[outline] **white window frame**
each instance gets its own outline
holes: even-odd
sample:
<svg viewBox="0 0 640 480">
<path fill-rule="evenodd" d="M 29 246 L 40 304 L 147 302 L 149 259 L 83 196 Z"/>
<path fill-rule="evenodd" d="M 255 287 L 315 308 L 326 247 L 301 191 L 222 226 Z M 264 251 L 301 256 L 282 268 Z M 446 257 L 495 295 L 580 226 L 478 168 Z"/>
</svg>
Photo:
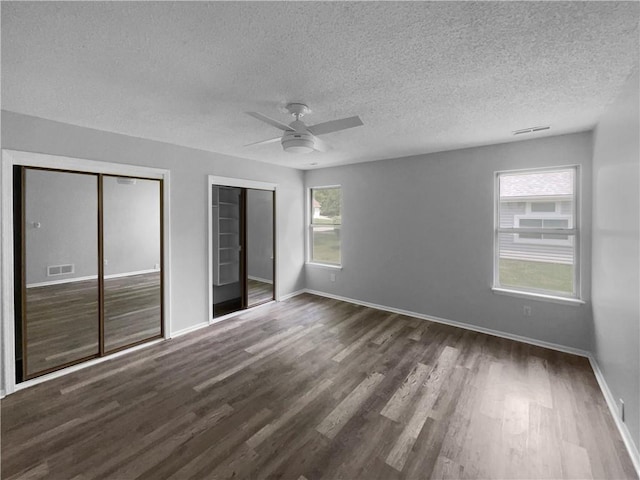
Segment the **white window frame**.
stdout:
<svg viewBox="0 0 640 480">
<path fill-rule="evenodd" d="M 344 222 L 344 215 L 342 189 L 342 185 L 323 185 L 321 186 L 313 186 L 308 188 L 306 197 L 307 201 L 306 209 L 307 225 L 306 233 L 307 237 L 306 245 L 307 247 L 307 252 L 306 256 L 308 265 L 319 266 L 332 269 L 342 269 L 343 257 L 342 226 Z M 340 189 L 340 213 L 341 223 L 332 225 L 340 229 L 340 263 L 321 262 L 313 259 L 313 228 L 320 226 L 328 226 L 325 224 L 316 224 L 313 222 L 314 218 L 313 211 L 313 190 Z"/>
<path fill-rule="evenodd" d="M 493 284 L 492 288 L 493 292 L 526 297 L 533 297 L 543 300 L 556 301 L 562 303 L 584 304 L 581 298 L 581 277 L 580 268 L 581 264 L 580 243 L 580 235 L 581 171 L 579 165 L 568 165 L 565 166 L 499 171 L 494 172 L 494 209 Z M 573 270 L 574 274 L 573 283 L 573 292 L 567 294 L 563 292 L 523 287 L 501 286 L 499 278 L 499 237 L 501 233 L 519 234 L 524 233 L 559 234 L 568 235 L 573 242 L 574 254 Z M 573 225 L 566 229 L 558 228 L 500 227 L 500 179 L 501 175 L 536 173 L 548 173 L 572 169 L 574 173 L 573 212 Z M 554 217 L 554 215 L 539 215 L 545 218 Z"/>
</svg>

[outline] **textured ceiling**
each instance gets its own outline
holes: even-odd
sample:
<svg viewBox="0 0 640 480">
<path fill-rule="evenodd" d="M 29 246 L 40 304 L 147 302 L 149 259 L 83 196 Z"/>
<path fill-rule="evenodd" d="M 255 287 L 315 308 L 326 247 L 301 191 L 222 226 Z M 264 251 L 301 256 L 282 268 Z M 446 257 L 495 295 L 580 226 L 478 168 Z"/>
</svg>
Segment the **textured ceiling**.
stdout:
<svg viewBox="0 0 640 480">
<path fill-rule="evenodd" d="M 638 62 L 638 2 L 627 2 L 86 2 L 2 2 L 2 109 L 79 125 L 300 168 L 375 160 L 591 129 Z M 242 145 L 276 136 L 280 131 L 242 113 L 253 110 L 289 123 L 282 106 L 293 101 L 308 103 L 314 113 L 304 118 L 310 124 L 359 114 L 365 126 L 324 136 L 329 152 L 300 155 L 284 153 L 278 143 L 246 148 Z M 513 137 L 510 131 L 538 125 L 551 125 L 551 131 Z"/>
</svg>

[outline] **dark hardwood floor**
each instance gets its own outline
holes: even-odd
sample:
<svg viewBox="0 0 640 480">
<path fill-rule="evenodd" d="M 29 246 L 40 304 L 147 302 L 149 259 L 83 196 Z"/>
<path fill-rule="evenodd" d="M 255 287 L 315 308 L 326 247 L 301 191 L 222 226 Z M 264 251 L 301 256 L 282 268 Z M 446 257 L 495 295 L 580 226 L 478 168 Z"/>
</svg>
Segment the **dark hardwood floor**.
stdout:
<svg viewBox="0 0 640 480">
<path fill-rule="evenodd" d="M 2 478 L 93 479 L 284 478 L 288 479 L 555 478 L 636 478 L 632 464 L 586 359 L 500 338 L 306 294 L 238 315 L 232 319 L 15 393 L 1 401 Z"/>
</svg>

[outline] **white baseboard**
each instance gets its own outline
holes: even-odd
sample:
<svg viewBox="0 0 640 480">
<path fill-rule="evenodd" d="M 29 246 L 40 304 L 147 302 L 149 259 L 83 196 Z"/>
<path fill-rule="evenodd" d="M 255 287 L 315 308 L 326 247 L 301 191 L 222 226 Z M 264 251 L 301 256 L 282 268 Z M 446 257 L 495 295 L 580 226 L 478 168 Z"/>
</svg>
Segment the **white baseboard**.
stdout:
<svg viewBox="0 0 640 480">
<path fill-rule="evenodd" d="M 588 357 L 596 378 L 615 423 L 620 433 L 635 468 L 638 477 L 640 477 L 640 454 L 638 448 L 635 444 L 626 424 L 620 418 L 617 403 L 614 396 L 611 391 L 594 356 L 590 354 Z"/>
<path fill-rule="evenodd" d="M 261 278 L 256 276 L 248 275 L 248 277 L 246 278 L 268 284 L 273 284 L 273 280 Z"/>
<path fill-rule="evenodd" d="M 90 280 L 97 280 L 99 276 L 95 275 L 86 276 L 69 278 L 67 278 L 47 281 L 28 284 L 27 283 L 26 288 L 31 288 L 47 286 L 70 283 L 85 281 Z"/>
<path fill-rule="evenodd" d="M 162 271 L 159 269 L 148 269 L 146 270 L 135 271 L 106 275 L 104 275 L 104 279 L 109 279 L 125 277 L 130 276 L 146 274 L 151 273 L 159 273 Z"/>
<path fill-rule="evenodd" d="M 312 292 L 306 289 L 302 289 L 297 291 L 296 291 L 279 296 L 278 301 L 284 301 L 299 295 L 306 293 L 310 293 Z M 317 294 L 320 295 L 322 294 Z"/>
<path fill-rule="evenodd" d="M 573 354 L 587 358 L 591 355 L 587 351 L 575 348 L 522 336 L 465 323 L 446 319 L 420 313 L 372 303 L 349 298 L 327 293 L 314 290 L 306 289 L 307 293 L 330 298 L 393 313 L 396 313 L 421 319 L 457 327 L 464 329 L 521 342 L 566 353 Z"/>
<path fill-rule="evenodd" d="M 62 284 L 78 282 L 97 279 L 99 277 L 96 275 L 90 275 L 92 276 L 87 276 L 68 278 L 47 281 L 34 283 L 26 285 L 26 288 L 30 288 Z M 105 274 L 104 279 L 108 279 L 119 278 L 129 276 L 139 275 L 157 272 L 161 270 L 151 269 L 138 271 L 128 272 L 106 275 Z"/>
<path fill-rule="evenodd" d="M 170 338 L 175 338 L 192 332 L 206 327 L 209 326 L 209 322 L 204 322 L 170 333 Z"/>
</svg>

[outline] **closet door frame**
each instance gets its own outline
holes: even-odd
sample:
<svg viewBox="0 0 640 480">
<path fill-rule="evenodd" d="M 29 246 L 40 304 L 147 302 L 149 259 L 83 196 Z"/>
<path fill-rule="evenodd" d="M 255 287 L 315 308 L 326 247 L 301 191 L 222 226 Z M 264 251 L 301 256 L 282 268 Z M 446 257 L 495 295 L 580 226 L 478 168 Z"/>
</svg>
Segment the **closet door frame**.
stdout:
<svg viewBox="0 0 640 480">
<path fill-rule="evenodd" d="M 277 194 L 278 185 L 274 183 L 263 182 L 245 179 L 209 175 L 207 180 L 208 202 L 207 210 L 208 212 L 208 227 L 207 231 L 208 255 L 208 281 L 207 290 L 208 306 L 209 312 L 208 314 L 209 324 L 217 323 L 242 312 L 247 309 L 246 304 L 246 267 L 242 273 L 243 279 L 240 280 L 245 284 L 243 290 L 242 309 L 229 314 L 214 318 L 213 313 L 213 263 L 214 258 L 213 245 L 213 228 L 212 187 L 216 185 L 246 189 L 252 189 L 272 191 L 274 196 L 273 209 L 273 242 L 274 270 L 273 274 L 274 298 L 276 302 L 280 299 L 277 279 L 279 278 L 278 271 L 279 266 L 277 250 L 278 240 L 278 233 L 276 212 Z M 243 247 L 242 255 L 246 255 L 245 247 L 246 241 L 243 241 Z"/>
<path fill-rule="evenodd" d="M 3 383 L 0 389 L 0 397 L 33 385 L 112 358 L 111 354 L 74 365 L 16 384 L 15 343 L 14 279 L 14 257 L 13 166 L 22 166 L 50 170 L 142 178 L 161 180 L 161 235 L 162 307 L 161 338 L 144 342 L 136 346 L 126 346 L 127 350 L 144 347 L 170 337 L 171 328 L 170 237 L 170 171 L 163 169 L 131 165 L 20 151 L 3 149 L 0 173 L 0 183 L 2 190 L 0 198 L 0 210 L 2 214 L 1 231 L 1 277 L 0 300 L 2 307 L 2 359 L 1 365 Z"/>
</svg>

